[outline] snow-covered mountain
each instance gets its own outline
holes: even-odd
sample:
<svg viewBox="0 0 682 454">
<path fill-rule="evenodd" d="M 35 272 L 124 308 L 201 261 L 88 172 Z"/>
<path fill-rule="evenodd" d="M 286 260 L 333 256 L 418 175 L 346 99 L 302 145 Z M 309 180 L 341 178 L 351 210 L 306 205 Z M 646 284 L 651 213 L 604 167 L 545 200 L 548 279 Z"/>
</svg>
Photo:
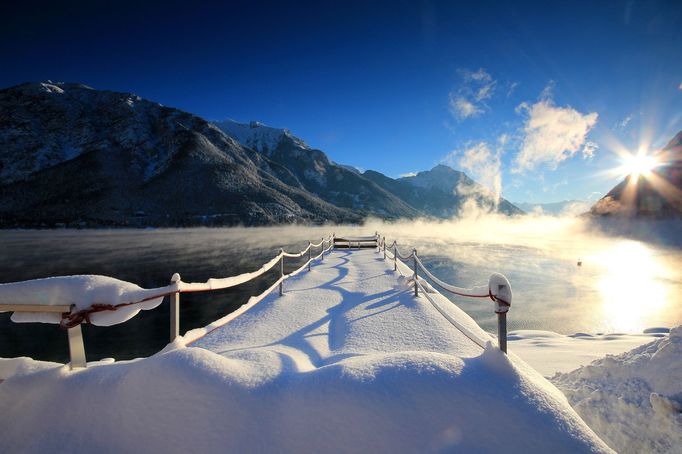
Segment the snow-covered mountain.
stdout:
<svg viewBox="0 0 682 454">
<path fill-rule="evenodd" d="M 132 94 L 95 90 L 80 84 L 40 83 L 21 85 L 0 91 L 0 223 L 6 226 L 27 226 L 84 223 L 88 225 L 128 225 L 265 224 L 287 222 L 358 222 L 363 216 L 323 201 L 296 185 L 286 183 L 295 179 L 288 170 L 259 153 L 243 146 L 200 117 L 139 98 Z"/>
<path fill-rule="evenodd" d="M 369 209 L 383 217 L 394 212 L 396 217 L 425 215 L 443 218 L 457 215 L 465 202 L 473 197 L 480 206 L 507 214 L 522 214 L 520 210 L 504 199 L 499 200 L 499 206 L 495 207 L 487 190 L 464 174 L 444 165 L 439 165 L 428 171 L 419 172 L 416 176 L 394 179 L 375 171 L 369 170 L 362 173 L 353 167 L 332 162 L 324 152 L 308 147 L 303 140 L 293 135 L 289 130 L 273 128 L 254 121 L 247 124 L 226 120 L 215 124 L 242 144 L 256 149 L 291 170 L 303 187 L 332 204 L 356 210 L 360 208 Z"/>
<path fill-rule="evenodd" d="M 658 168 L 653 169 L 650 176 L 639 176 L 629 175 L 591 208 L 590 214 L 598 216 L 610 216 L 630 218 L 682 218 L 682 130 L 664 147 L 653 155 L 660 164 Z"/>
<path fill-rule="evenodd" d="M 270 159 L 288 169 L 294 175 L 296 184 L 320 198 L 336 206 L 347 208 L 356 212 L 371 213 L 384 218 L 413 217 L 420 215 L 421 213 L 395 195 L 362 176 L 357 170 L 332 162 L 323 151 L 308 147 L 304 141 L 294 136 L 287 129 L 275 129 L 256 122 L 241 124 L 228 120 L 214 124 L 246 146 L 255 146 Z"/>
<path fill-rule="evenodd" d="M 397 180 L 400 183 L 404 183 L 418 189 L 412 191 L 411 199 L 415 205 L 420 205 L 420 209 L 432 215 L 440 217 L 448 217 L 458 214 L 466 201 L 474 200 L 478 207 L 492 212 L 497 211 L 509 215 L 523 214 L 523 211 L 505 199 L 494 195 L 488 189 L 474 181 L 462 172 L 455 170 L 448 166 L 440 164 L 430 170 L 419 172 L 415 175 L 403 177 Z"/>
<path fill-rule="evenodd" d="M 376 172 L 365 172 L 330 161 L 325 153 L 311 147 L 285 129 L 272 128 L 256 122 L 245 124 L 227 121 L 215 125 L 195 115 L 143 99 L 133 94 L 96 90 L 81 84 L 48 82 L 30 83 L 0 90 L 0 226 L 108 225 L 167 226 L 200 225 L 258 225 L 291 222 L 358 222 L 370 215 L 387 218 L 427 216 L 447 217 L 458 213 L 464 199 L 479 196 L 452 190 L 456 175 L 457 188 L 467 187 L 481 193 L 480 187 L 465 175 L 448 168 L 438 168 L 417 176 L 414 184 L 408 180 L 394 180 Z M 499 210 L 513 215 L 518 209 L 501 200 Z M 420 183 L 430 175 L 434 184 Z"/>
</svg>

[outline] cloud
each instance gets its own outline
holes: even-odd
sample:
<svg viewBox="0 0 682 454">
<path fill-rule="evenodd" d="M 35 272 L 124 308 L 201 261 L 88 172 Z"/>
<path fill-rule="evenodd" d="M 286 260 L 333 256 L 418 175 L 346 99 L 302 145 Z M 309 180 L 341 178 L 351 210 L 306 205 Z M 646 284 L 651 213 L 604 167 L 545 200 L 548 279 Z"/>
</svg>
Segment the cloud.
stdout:
<svg viewBox="0 0 682 454">
<path fill-rule="evenodd" d="M 450 102 L 450 108 L 451 112 L 457 119 L 462 120 L 470 117 L 474 117 L 479 115 L 483 112 L 482 108 L 469 101 L 465 98 L 460 96 L 453 98 L 451 95 Z"/>
<path fill-rule="evenodd" d="M 488 143 L 484 141 L 470 144 L 463 150 L 455 150 L 446 155 L 442 161 L 454 167 L 458 167 L 466 172 L 476 181 L 486 188 L 484 191 L 476 190 L 475 187 L 462 185 L 457 188 L 460 194 L 472 196 L 481 196 L 492 201 L 495 208 L 498 206 L 502 188 L 501 161 L 501 148 L 492 149 Z M 504 142 L 503 140 L 497 142 Z"/>
<path fill-rule="evenodd" d="M 542 91 L 540 95 L 540 99 L 543 100 L 550 100 L 554 97 L 553 96 L 554 89 L 556 85 L 555 81 L 552 80 L 551 79 Z"/>
<path fill-rule="evenodd" d="M 497 83 L 482 67 L 476 71 L 472 71 L 465 69 L 458 70 L 461 79 L 461 83 L 457 90 L 449 93 L 449 105 L 451 114 L 458 120 L 462 120 L 478 116 L 490 108 L 484 102 L 492 97 L 496 89 Z"/>
<path fill-rule="evenodd" d="M 556 169 L 560 162 L 574 156 L 582 148 L 584 157 L 589 157 L 596 150 L 596 145 L 590 142 L 586 144 L 586 136 L 596 123 L 598 118 L 598 113 L 583 114 L 570 107 L 556 107 L 550 98 L 541 98 L 541 100 L 531 105 L 524 103 L 518 106 L 517 111 L 527 115 L 523 129 L 524 136 L 521 148 L 515 159 L 515 172 L 526 170 L 531 170 L 541 165 L 545 165 L 552 169 Z M 549 90 L 545 88 L 543 95 Z"/>
<path fill-rule="evenodd" d="M 589 141 L 585 143 L 583 147 L 582 152 L 583 159 L 592 159 L 594 156 L 594 152 L 599 148 L 598 144 L 597 144 L 593 142 Z"/>
<path fill-rule="evenodd" d="M 509 86 L 506 95 L 507 98 L 511 97 L 511 96 L 514 92 L 518 86 L 520 84 L 517 82 L 512 82 Z"/>
<path fill-rule="evenodd" d="M 399 175 L 399 178 L 408 177 L 412 177 L 417 175 L 417 172 L 408 172 Z"/>
<path fill-rule="evenodd" d="M 681 91 L 682 89 L 682 82 L 681 82 L 678 87 Z"/>
<path fill-rule="evenodd" d="M 633 118 L 633 114 L 630 114 L 624 119 L 620 122 L 616 124 L 616 127 L 621 130 L 625 130 L 632 120 Z"/>
</svg>

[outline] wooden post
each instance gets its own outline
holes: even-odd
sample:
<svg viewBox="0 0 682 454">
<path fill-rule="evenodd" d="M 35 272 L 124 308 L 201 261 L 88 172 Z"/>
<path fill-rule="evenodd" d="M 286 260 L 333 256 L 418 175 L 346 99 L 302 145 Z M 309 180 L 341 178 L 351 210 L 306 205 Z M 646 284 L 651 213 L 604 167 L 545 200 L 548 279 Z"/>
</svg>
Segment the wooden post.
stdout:
<svg viewBox="0 0 682 454">
<path fill-rule="evenodd" d="M 417 297 L 418 295 L 418 290 L 417 281 L 418 277 L 417 258 L 417 250 L 415 249 L 413 250 L 414 268 L 414 296 Z"/>
<path fill-rule="evenodd" d="M 308 255 L 308 271 L 311 271 L 312 251 L 312 244 L 313 243 L 309 242 Z"/>
<path fill-rule="evenodd" d="M 383 247 L 383 255 L 384 261 L 386 258 L 386 251 L 385 236 L 384 236 L 382 241 Z"/>
<path fill-rule="evenodd" d="M 282 279 L 284 275 L 284 268 L 283 261 L 284 263 L 284 258 L 283 254 L 280 260 L 280 275 Z M 282 296 L 283 294 L 283 280 L 281 280 L 279 286 L 279 295 Z M 285 250 L 281 249 L 281 253 L 285 252 L 283 251 Z"/>
<path fill-rule="evenodd" d="M 86 359 L 81 326 L 80 324 L 67 329 L 70 358 L 70 370 L 78 368 L 86 368 Z"/>
<path fill-rule="evenodd" d="M 397 244 L 398 243 L 394 242 L 394 271 L 398 270 L 397 269 Z"/>
<path fill-rule="evenodd" d="M 321 249 L 322 249 L 321 254 L 321 261 L 324 261 L 324 257 L 325 247 L 324 243 L 325 243 L 324 237 L 320 240 L 322 240 Z"/>
<path fill-rule="evenodd" d="M 170 295 L 170 342 L 173 342 L 179 335 L 179 327 L 180 323 L 179 306 L 180 294 L 181 293 L 177 292 Z M 176 273 L 171 277 L 171 284 L 178 283 L 181 279 L 180 274 Z"/>
<path fill-rule="evenodd" d="M 498 326 L 498 344 L 501 351 L 507 354 L 507 329 L 506 316 L 506 312 L 497 312 Z"/>
</svg>

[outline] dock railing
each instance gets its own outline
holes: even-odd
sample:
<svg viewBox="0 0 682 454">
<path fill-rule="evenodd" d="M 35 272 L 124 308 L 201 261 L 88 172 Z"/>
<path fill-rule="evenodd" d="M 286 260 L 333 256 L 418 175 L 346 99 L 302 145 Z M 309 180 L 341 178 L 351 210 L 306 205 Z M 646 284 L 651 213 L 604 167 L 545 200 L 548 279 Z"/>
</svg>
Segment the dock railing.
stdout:
<svg viewBox="0 0 682 454">
<path fill-rule="evenodd" d="M 393 271 L 399 271 L 399 266 L 410 269 L 404 262 L 412 259 L 412 276 L 415 298 L 421 293 L 449 322 L 478 345 L 485 349 L 485 343 L 441 308 L 431 295 L 426 283 L 419 275 L 419 270 L 441 289 L 458 296 L 473 298 L 490 298 L 495 304 L 495 312 L 498 318 L 498 336 L 499 348 L 506 353 L 507 349 L 506 316 L 511 304 L 512 294 L 510 284 L 503 275 L 495 273 L 490 276 L 488 287 L 484 286 L 466 289 L 445 283 L 432 274 L 423 264 L 415 249 L 408 255 L 400 254 L 396 240 L 388 246 L 385 238 L 376 233 L 370 237 L 337 237 L 333 234 L 317 243 L 309 242 L 307 247 L 298 253 L 287 252 L 280 248 L 280 253 L 255 271 L 224 278 L 212 278 L 204 282 L 183 282 L 179 273 L 174 273 L 168 286 L 152 290 L 150 295 L 141 300 L 116 304 L 92 304 L 87 309 L 77 310 L 75 304 L 61 305 L 51 305 L 8 303 L 0 303 L 0 312 L 61 313 L 60 326 L 67 331 L 71 369 L 87 367 L 81 324 L 90 322 L 90 316 L 94 313 L 105 311 L 114 311 L 125 306 L 129 306 L 168 296 L 170 300 L 170 341 L 173 342 L 180 334 L 180 294 L 185 293 L 208 292 L 230 288 L 256 279 L 279 265 L 279 277 L 271 286 L 259 295 L 251 298 L 258 302 L 277 288 L 280 296 L 284 294 L 283 282 L 306 269 L 310 272 L 312 263 L 318 260 L 323 261 L 325 255 L 335 248 L 374 248 L 383 253 L 383 260 L 393 260 Z M 307 256 L 306 262 L 297 269 L 287 274 L 283 273 L 285 258 L 301 258 Z M 313 257 L 313 249 L 319 249 L 319 253 Z"/>
<path fill-rule="evenodd" d="M 494 312 L 497 316 L 498 333 L 497 337 L 500 350 L 507 354 L 507 323 L 506 316 L 511 306 L 512 298 L 511 286 L 506 277 L 498 273 L 493 273 L 489 278 L 487 286 L 481 286 L 470 288 L 461 288 L 440 280 L 427 269 L 419 257 L 416 248 L 409 255 L 400 253 L 397 241 L 393 241 L 390 245 L 387 245 L 385 236 L 381 237 L 376 233 L 378 251 L 383 251 L 383 258 L 393 260 L 394 270 L 398 270 L 398 263 L 409 269 L 405 263 L 411 259 L 413 264 L 411 268 L 415 297 L 421 292 L 432 305 L 454 326 L 478 345 L 485 349 L 485 343 L 460 323 L 443 310 L 426 289 L 425 282 L 419 276 L 419 269 L 438 287 L 453 295 L 470 298 L 489 298 L 494 304 Z"/>
<path fill-rule="evenodd" d="M 61 314 L 60 327 L 66 330 L 68 339 L 70 360 L 69 364 L 71 369 L 86 367 L 86 359 L 81 324 L 89 322 L 90 316 L 94 313 L 105 311 L 114 311 L 125 306 L 129 306 L 168 296 L 170 300 L 170 341 L 172 342 L 179 336 L 180 322 L 180 294 L 185 293 L 207 292 L 226 289 L 254 280 L 279 265 L 280 275 L 274 284 L 255 298 L 262 299 L 276 287 L 279 287 L 279 294 L 284 295 L 283 282 L 306 269 L 311 270 L 311 264 L 318 259 L 322 262 L 325 254 L 329 253 L 334 247 L 334 234 L 315 243 L 309 242 L 307 247 L 298 253 L 290 253 L 281 249 L 278 255 L 266 263 L 258 270 L 226 278 L 212 278 L 204 282 L 183 282 L 179 273 L 174 273 L 168 286 L 156 289 L 152 294 L 140 300 L 115 304 L 92 304 L 88 309 L 76 310 L 75 304 L 63 305 L 28 304 L 17 304 L 0 303 L 0 312 L 56 313 Z M 307 261 L 297 269 L 287 274 L 284 273 L 284 264 L 285 258 L 300 258 L 307 255 Z M 312 256 L 312 251 L 317 248 L 321 249 L 316 256 Z"/>
</svg>

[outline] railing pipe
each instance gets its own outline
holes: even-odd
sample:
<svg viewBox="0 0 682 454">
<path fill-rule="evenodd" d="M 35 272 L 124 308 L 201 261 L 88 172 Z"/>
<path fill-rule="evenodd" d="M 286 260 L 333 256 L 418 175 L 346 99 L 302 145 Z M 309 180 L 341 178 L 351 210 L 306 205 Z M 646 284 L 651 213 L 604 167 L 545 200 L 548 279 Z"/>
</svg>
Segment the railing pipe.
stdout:
<svg viewBox="0 0 682 454">
<path fill-rule="evenodd" d="M 177 292 L 170 295 L 170 342 L 173 342 L 179 335 L 180 316 L 179 311 L 179 306 L 180 294 L 181 293 Z M 176 273 L 171 277 L 171 284 L 178 283 L 181 279 L 180 274 Z"/>
<path fill-rule="evenodd" d="M 86 358 L 82 333 L 81 324 L 77 325 L 67 329 L 70 358 L 70 362 L 69 366 L 71 370 L 78 368 L 86 368 Z"/>
<path fill-rule="evenodd" d="M 498 272 L 491 275 L 489 282 L 489 292 L 495 304 L 495 313 L 497 314 L 498 326 L 498 344 L 501 351 L 507 354 L 507 322 L 506 317 L 511 305 L 513 296 L 511 286 L 507 278 Z"/>
<path fill-rule="evenodd" d="M 417 283 L 418 275 L 417 254 L 417 250 L 413 248 L 413 252 L 414 272 L 414 296 L 417 297 L 418 295 L 418 288 Z"/>
<path fill-rule="evenodd" d="M 497 312 L 498 330 L 498 341 L 499 349 L 506 354 L 507 352 L 507 331 L 506 312 Z"/>
<path fill-rule="evenodd" d="M 394 271 L 398 270 L 397 269 L 397 244 L 398 243 L 394 242 Z"/>
<path fill-rule="evenodd" d="M 284 255 L 282 255 L 280 259 L 280 278 L 284 278 Z M 279 295 L 282 296 L 283 294 L 283 279 L 282 279 L 279 284 Z M 281 253 L 285 252 L 283 251 L 285 250 L 281 249 Z"/>
</svg>

